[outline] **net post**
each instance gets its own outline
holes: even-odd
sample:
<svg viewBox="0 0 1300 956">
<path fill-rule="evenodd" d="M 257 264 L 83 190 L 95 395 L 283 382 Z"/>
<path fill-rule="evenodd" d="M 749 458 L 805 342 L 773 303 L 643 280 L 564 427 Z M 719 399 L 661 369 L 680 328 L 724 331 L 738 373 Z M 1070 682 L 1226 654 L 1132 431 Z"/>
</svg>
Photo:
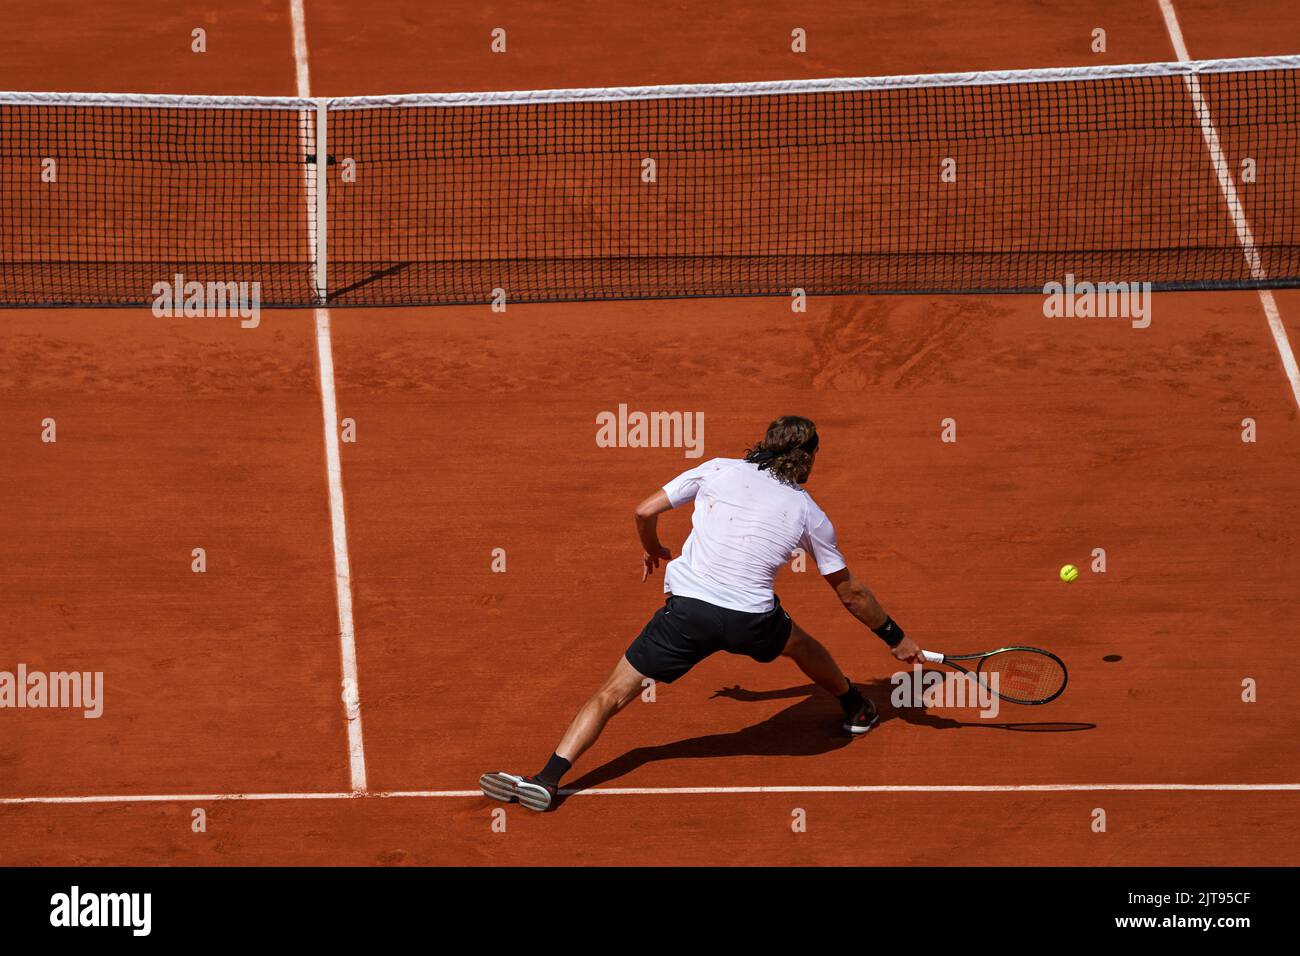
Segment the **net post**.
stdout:
<svg viewBox="0 0 1300 956">
<path fill-rule="evenodd" d="M 328 156 L 327 130 L 328 120 L 327 99 L 318 97 L 315 101 L 316 106 L 315 233 L 315 243 L 314 254 L 317 298 L 321 304 L 327 303 L 328 283 L 328 210 L 327 193 Z"/>
</svg>

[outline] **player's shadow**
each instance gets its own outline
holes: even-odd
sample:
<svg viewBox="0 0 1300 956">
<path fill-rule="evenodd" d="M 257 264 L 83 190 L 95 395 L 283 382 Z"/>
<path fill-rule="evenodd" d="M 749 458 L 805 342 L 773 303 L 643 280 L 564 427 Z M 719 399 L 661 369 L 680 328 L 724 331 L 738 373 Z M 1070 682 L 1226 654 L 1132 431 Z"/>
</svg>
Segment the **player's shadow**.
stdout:
<svg viewBox="0 0 1300 956">
<path fill-rule="evenodd" d="M 855 740 L 841 728 L 843 716 L 836 700 L 812 683 L 772 691 L 749 691 L 738 686 L 720 689 L 712 696 L 747 702 L 793 699 L 794 704 L 767 718 L 737 731 L 699 736 L 659 745 L 635 748 L 593 769 L 565 787 L 570 792 L 589 789 L 617 779 L 649 763 L 662 760 L 716 758 L 739 756 L 811 756 L 826 753 L 851 745 Z M 920 708 L 894 709 L 889 703 L 893 686 L 886 678 L 859 685 L 876 704 L 882 726 L 893 719 L 941 730 L 975 728 L 1025 732 L 1074 732 L 1094 729 L 1096 724 L 1073 722 L 995 722 L 979 719 L 964 721 L 933 715 Z"/>
</svg>

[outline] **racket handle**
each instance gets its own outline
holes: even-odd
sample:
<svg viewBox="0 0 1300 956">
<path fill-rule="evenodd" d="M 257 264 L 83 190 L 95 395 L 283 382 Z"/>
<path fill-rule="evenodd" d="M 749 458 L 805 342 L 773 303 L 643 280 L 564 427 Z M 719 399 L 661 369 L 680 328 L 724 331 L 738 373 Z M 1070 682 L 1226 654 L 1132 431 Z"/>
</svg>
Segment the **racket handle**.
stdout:
<svg viewBox="0 0 1300 956">
<path fill-rule="evenodd" d="M 922 656 L 925 661 L 931 663 L 942 663 L 944 659 L 944 655 L 938 652 L 928 651 L 922 651 Z"/>
</svg>

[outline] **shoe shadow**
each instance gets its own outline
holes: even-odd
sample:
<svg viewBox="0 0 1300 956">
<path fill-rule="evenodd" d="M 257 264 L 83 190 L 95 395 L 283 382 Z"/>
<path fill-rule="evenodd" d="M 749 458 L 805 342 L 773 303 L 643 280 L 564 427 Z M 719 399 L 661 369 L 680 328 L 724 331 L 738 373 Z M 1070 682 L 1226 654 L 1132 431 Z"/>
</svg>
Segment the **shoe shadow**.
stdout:
<svg viewBox="0 0 1300 956">
<path fill-rule="evenodd" d="M 854 738 L 842 729 L 843 714 L 836 700 L 812 683 L 771 691 L 752 691 L 736 686 L 715 691 L 713 699 L 721 697 L 743 702 L 793 699 L 792 705 L 766 719 L 736 731 L 699 736 L 659 745 L 635 748 L 589 771 L 564 787 L 557 807 L 570 794 L 609 783 L 649 763 L 664 760 L 717 758 L 737 756 L 812 756 L 831 752 L 853 744 Z M 893 720 L 942 730 L 976 728 L 1023 732 L 1074 732 L 1094 729 L 1096 724 L 1072 722 L 1015 722 L 963 721 L 931 715 L 921 708 L 893 709 L 888 700 L 893 687 L 887 679 L 857 684 L 877 706 L 881 725 Z"/>
</svg>

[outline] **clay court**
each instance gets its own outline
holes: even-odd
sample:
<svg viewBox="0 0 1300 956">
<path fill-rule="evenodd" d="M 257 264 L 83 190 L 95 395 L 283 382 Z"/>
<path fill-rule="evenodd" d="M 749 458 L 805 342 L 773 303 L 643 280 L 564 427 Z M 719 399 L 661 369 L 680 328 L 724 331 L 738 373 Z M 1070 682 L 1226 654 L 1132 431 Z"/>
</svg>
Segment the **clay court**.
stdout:
<svg viewBox="0 0 1300 956">
<path fill-rule="evenodd" d="M 1041 295 L 814 295 L 799 315 L 782 296 L 472 305 L 267 309 L 255 330 L 224 319 L 156 318 L 149 309 L 5 308 L 0 315 L 0 609 L 7 623 L 1 669 L 104 672 L 104 715 L 21 709 L 0 711 L 0 864 L 13 865 L 973 864 L 1262 866 L 1294 864 L 1300 851 L 1296 565 L 1300 562 L 1300 382 L 1290 350 L 1300 339 L 1300 290 L 1155 292 L 1152 324 L 1044 318 Z M 648 8 L 520 2 L 443 9 L 397 0 L 355 5 L 306 0 L 297 32 L 291 0 L 114 4 L 73 15 L 38 0 L 14 0 L 0 46 L 0 90 L 317 97 L 763 81 L 1162 62 L 1183 59 L 1162 3 L 718 3 Z M 838 733 L 838 706 L 784 660 L 766 666 L 720 654 L 622 714 L 564 782 L 569 796 L 546 816 L 494 803 L 476 790 L 484 770 L 536 771 L 572 715 L 662 601 L 660 577 L 643 584 L 631 510 L 642 497 L 701 460 L 740 456 L 781 413 L 817 421 L 822 451 L 809 490 L 834 521 L 845 558 L 920 643 L 954 653 L 1020 643 L 1052 649 L 1070 665 L 1068 692 L 1044 707 L 1005 707 L 992 722 L 969 710 L 897 709 L 888 703 L 895 664 L 881 643 L 844 613 L 813 567 L 777 579 L 782 602 L 882 707 L 881 726 L 857 741 Z M 1300 53 L 1300 20 L 1263 1 L 1172 0 L 1186 54 L 1196 60 Z M 598 447 L 595 416 L 620 407 L 703 414 L 703 458 L 672 448 Z M 659 526 L 675 555 L 691 526 L 674 511 Z M 808 52 L 790 51 L 791 28 L 807 30 Z M 491 52 L 494 27 L 509 31 L 508 53 Z M 206 30 L 207 52 L 190 52 L 193 28 Z M 57 443 L 41 441 L 43 419 L 57 421 Z M 1093 28 L 1106 29 L 1106 52 L 1090 50 Z M 1070 562 L 1083 572 L 1071 585 L 1057 575 Z"/>
</svg>

